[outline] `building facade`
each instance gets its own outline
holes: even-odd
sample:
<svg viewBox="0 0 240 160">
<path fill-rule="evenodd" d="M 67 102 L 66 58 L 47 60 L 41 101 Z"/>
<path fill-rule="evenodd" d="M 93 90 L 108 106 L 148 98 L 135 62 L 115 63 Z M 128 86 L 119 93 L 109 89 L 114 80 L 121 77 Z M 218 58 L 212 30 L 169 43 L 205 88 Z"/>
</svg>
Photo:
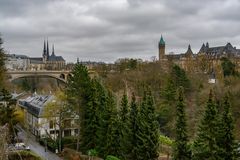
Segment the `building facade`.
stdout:
<svg viewBox="0 0 240 160">
<path fill-rule="evenodd" d="M 50 56 L 49 51 L 49 43 L 44 41 L 44 44 L 42 57 L 33 57 L 29 58 L 30 60 L 30 66 L 31 70 L 64 70 L 65 68 L 65 61 L 62 56 L 56 56 L 55 53 L 54 48 L 54 44 L 52 47 L 52 53 Z"/>
<path fill-rule="evenodd" d="M 7 70 L 27 70 L 28 70 L 28 69 L 30 66 L 30 62 L 29 57 L 28 57 L 24 55 L 6 54 L 8 55 L 6 55 L 5 66 Z"/>
<path fill-rule="evenodd" d="M 59 125 L 55 125 L 60 123 L 59 122 L 59 118 L 57 117 L 46 117 L 46 112 L 45 114 L 46 107 L 49 103 L 54 102 L 56 101 L 54 96 L 52 95 L 40 95 L 34 94 L 34 95 L 27 97 L 28 98 L 18 100 L 18 106 L 19 106 L 23 109 L 24 113 L 24 122 L 29 131 L 34 135 L 39 138 L 45 137 L 45 136 L 49 135 L 53 138 L 57 138 L 59 133 Z M 78 119 L 75 115 L 75 117 L 69 117 L 65 118 L 64 123 L 64 129 L 62 133 L 62 136 L 73 136 L 77 135 L 78 131 L 76 125 Z"/>
<path fill-rule="evenodd" d="M 44 44 L 42 57 L 29 57 L 25 55 L 8 54 L 6 55 L 5 66 L 7 70 L 50 70 L 64 70 L 66 67 L 64 58 L 61 56 L 56 56 L 54 49 L 54 44 L 52 47 L 52 52 L 50 56 L 49 51 L 49 47 L 48 40 L 46 43 L 44 40 Z"/>
<path fill-rule="evenodd" d="M 172 62 L 178 65 L 187 71 L 198 72 L 198 71 L 202 71 L 208 73 L 212 73 L 213 70 L 219 70 L 219 72 L 221 72 L 220 67 L 221 63 L 221 59 L 224 57 L 230 59 L 236 66 L 239 71 L 240 69 L 240 50 L 235 47 L 233 47 L 231 43 L 228 43 L 224 46 L 222 46 L 210 47 L 208 41 L 205 46 L 205 44 L 203 44 L 198 52 L 194 54 L 192 50 L 190 44 L 188 47 L 186 52 L 185 53 L 175 54 L 165 54 L 165 40 L 164 42 L 162 35 L 158 44 L 159 52 L 159 62 L 163 64 L 163 65 L 167 63 L 168 62 Z"/>
</svg>

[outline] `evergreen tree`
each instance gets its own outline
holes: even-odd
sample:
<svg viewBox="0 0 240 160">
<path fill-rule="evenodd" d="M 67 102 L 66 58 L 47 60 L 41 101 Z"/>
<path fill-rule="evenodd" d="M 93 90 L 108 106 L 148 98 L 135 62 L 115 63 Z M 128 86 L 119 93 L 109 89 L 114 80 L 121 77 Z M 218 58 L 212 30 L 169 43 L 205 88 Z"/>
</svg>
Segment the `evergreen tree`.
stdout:
<svg viewBox="0 0 240 160">
<path fill-rule="evenodd" d="M 170 78 L 169 77 L 166 85 L 166 86 L 163 91 L 163 96 L 167 102 L 175 102 L 176 92 L 176 87 L 174 81 Z"/>
<path fill-rule="evenodd" d="M 150 92 L 145 92 L 141 105 L 140 111 L 137 117 L 137 126 L 136 139 L 136 143 L 135 152 L 137 157 L 136 160 L 153 160 L 157 158 L 158 157 L 159 141 L 159 127 L 158 123 L 156 119 L 155 110 L 154 104 L 151 92 L 149 91 Z"/>
<path fill-rule="evenodd" d="M 106 141 L 105 139 L 106 144 L 104 149 L 105 149 L 104 153 L 104 157 L 108 155 L 113 155 L 119 157 L 120 155 L 120 146 L 119 137 L 120 133 L 119 128 L 119 117 L 117 111 L 116 104 L 113 96 L 111 92 L 109 92 L 108 97 L 108 102 L 107 102 L 109 114 L 110 116 L 108 122 L 106 133 Z"/>
<path fill-rule="evenodd" d="M 77 146 L 77 150 L 81 149 L 80 148 L 80 139 L 82 140 L 88 137 L 84 137 L 85 134 L 83 133 L 85 130 L 85 120 L 83 119 L 87 113 L 86 111 L 86 107 L 90 97 L 91 92 L 90 89 L 91 83 L 91 79 L 88 72 L 87 68 L 81 64 L 77 63 L 74 67 L 71 73 L 68 77 L 66 91 L 67 99 L 68 97 L 68 102 L 75 107 L 76 114 L 77 114 L 79 118 L 78 127 L 78 133 Z"/>
<path fill-rule="evenodd" d="M 174 151 L 174 155 L 173 159 L 176 160 L 186 160 L 190 159 L 190 154 L 188 146 L 187 126 L 186 121 L 186 117 L 185 112 L 184 110 L 186 106 L 185 106 L 183 98 L 183 88 L 180 88 L 179 91 L 177 106 L 176 117 L 176 127 L 175 125 L 176 135 Z"/>
<path fill-rule="evenodd" d="M 217 142 L 220 149 L 220 157 L 225 160 L 233 160 L 235 155 L 235 148 L 236 144 L 234 142 L 234 137 L 233 132 L 234 128 L 232 115 L 230 111 L 231 106 L 229 100 L 228 96 L 226 96 L 223 105 L 223 113 L 220 118 L 220 122 L 218 126 L 219 128 L 217 134 L 218 132 Z"/>
<path fill-rule="evenodd" d="M 128 99 L 126 93 L 124 93 L 124 94 L 121 101 L 121 106 L 119 115 L 120 121 L 119 125 L 120 135 L 120 143 L 121 159 L 128 159 L 129 153 L 131 149 L 130 147 L 129 149 L 130 143 L 130 132 L 129 109 Z"/>
<path fill-rule="evenodd" d="M 175 85 L 176 89 L 181 86 L 183 87 L 185 91 L 188 91 L 190 88 L 190 80 L 189 80 L 185 71 L 177 65 L 173 65 L 171 72 L 171 77 Z"/>
<path fill-rule="evenodd" d="M 106 133 L 108 129 L 109 121 L 110 121 L 111 111 L 108 104 L 108 95 L 105 90 L 105 89 L 100 89 L 99 91 L 101 90 L 101 92 L 99 92 L 99 106 L 97 109 L 97 113 L 98 125 L 96 136 L 97 136 L 97 150 L 100 156 L 104 158 L 106 146 Z M 97 86 L 101 88 L 103 87 L 101 86 Z"/>
<path fill-rule="evenodd" d="M 193 148 L 192 153 L 193 151 L 193 159 L 195 160 L 204 159 L 215 160 L 219 160 L 222 158 L 220 157 L 219 156 L 219 147 L 218 149 L 216 138 L 218 130 L 217 123 L 217 112 L 216 105 L 213 99 L 212 91 L 210 91 L 209 97 L 205 110 L 204 114 L 198 129 L 198 133 L 195 142 L 194 140 Z"/>
<path fill-rule="evenodd" d="M 130 156 L 129 154 L 130 158 L 128 159 L 132 159 L 137 160 L 137 154 L 138 154 L 137 152 L 138 150 L 136 146 L 137 146 L 137 134 L 135 133 L 138 133 L 138 129 L 137 118 L 139 113 L 138 108 L 136 101 L 136 98 L 134 93 L 133 92 L 132 96 L 130 112 L 129 118 L 130 124 L 130 133 L 129 131 L 130 139 L 130 146 L 129 144 L 130 152 Z"/>
<path fill-rule="evenodd" d="M 81 142 L 82 150 L 86 152 L 87 151 L 91 149 L 93 149 L 97 147 L 97 137 L 96 135 L 98 127 L 98 117 L 97 113 L 99 105 L 100 105 L 99 98 L 99 92 L 97 86 L 99 82 L 95 79 L 94 78 L 91 82 L 91 86 L 89 86 L 90 90 L 90 94 L 89 95 L 87 104 L 85 108 L 83 120 L 84 131 L 83 129 L 82 133 L 82 137 L 84 137 Z"/>
<path fill-rule="evenodd" d="M 1 89 L 0 92 L 0 116 L 0 126 L 2 126 L 6 124 L 9 128 L 8 129 L 10 135 L 9 136 L 11 141 L 13 141 L 16 134 L 15 133 L 14 125 L 18 124 L 17 123 L 17 120 L 15 112 L 15 108 L 16 100 L 12 99 L 12 97 L 10 93 L 6 90 L 5 89 Z"/>
</svg>

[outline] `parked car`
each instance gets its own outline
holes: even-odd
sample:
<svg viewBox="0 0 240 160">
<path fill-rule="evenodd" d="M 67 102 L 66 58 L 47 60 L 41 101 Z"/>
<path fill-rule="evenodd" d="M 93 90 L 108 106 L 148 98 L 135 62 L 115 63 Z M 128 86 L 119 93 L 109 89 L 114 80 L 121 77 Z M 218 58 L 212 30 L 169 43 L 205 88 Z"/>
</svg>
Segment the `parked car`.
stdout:
<svg viewBox="0 0 240 160">
<path fill-rule="evenodd" d="M 30 147 L 25 145 L 24 143 L 16 143 L 15 145 L 15 149 L 18 150 L 30 150 Z"/>
</svg>

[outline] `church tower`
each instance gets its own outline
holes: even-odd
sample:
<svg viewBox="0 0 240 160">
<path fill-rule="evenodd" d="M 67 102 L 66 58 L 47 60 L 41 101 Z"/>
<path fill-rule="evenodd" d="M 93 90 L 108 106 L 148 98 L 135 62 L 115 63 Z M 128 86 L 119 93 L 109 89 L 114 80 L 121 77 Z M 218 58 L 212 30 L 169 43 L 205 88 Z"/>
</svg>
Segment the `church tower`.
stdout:
<svg viewBox="0 0 240 160">
<path fill-rule="evenodd" d="M 47 54 L 46 43 L 44 39 L 44 45 L 42 58 L 44 63 L 47 61 Z"/>
<path fill-rule="evenodd" d="M 165 41 L 163 39 L 162 34 L 158 45 L 159 51 L 159 61 L 163 60 L 165 57 Z"/>
</svg>

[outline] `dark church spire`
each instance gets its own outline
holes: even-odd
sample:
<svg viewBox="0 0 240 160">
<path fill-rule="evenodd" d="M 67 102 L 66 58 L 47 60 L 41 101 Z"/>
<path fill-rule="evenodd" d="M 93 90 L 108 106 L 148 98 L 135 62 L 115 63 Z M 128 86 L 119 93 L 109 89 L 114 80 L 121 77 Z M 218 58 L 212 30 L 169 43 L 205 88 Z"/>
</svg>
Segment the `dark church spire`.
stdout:
<svg viewBox="0 0 240 160">
<path fill-rule="evenodd" d="M 52 55 L 50 56 L 55 56 L 54 49 L 54 43 L 52 46 Z"/>
<path fill-rule="evenodd" d="M 47 52 L 46 50 L 47 54 L 47 60 L 49 56 L 49 50 L 48 39 L 47 42 Z"/>
<path fill-rule="evenodd" d="M 43 52 L 43 56 L 46 56 L 47 52 L 46 51 L 46 43 L 44 39 L 44 45 Z"/>
</svg>

